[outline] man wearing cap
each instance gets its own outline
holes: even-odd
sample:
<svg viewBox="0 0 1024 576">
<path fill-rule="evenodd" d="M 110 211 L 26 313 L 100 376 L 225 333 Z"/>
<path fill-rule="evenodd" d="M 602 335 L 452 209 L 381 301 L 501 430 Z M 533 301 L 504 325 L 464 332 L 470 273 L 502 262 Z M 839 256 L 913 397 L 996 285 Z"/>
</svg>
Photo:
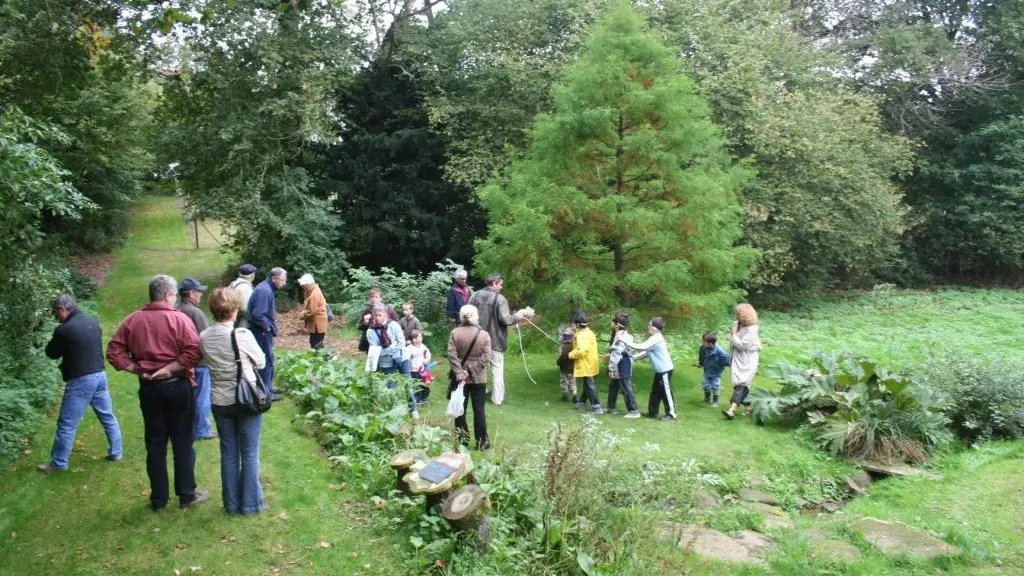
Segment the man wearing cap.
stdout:
<svg viewBox="0 0 1024 576">
<path fill-rule="evenodd" d="M 301 316 L 305 322 L 305 327 L 309 335 L 309 341 L 312 349 L 317 350 L 323 347 L 325 337 L 328 327 L 328 320 L 327 303 L 319 286 L 315 282 L 312 274 L 306 273 L 299 278 L 298 283 L 303 289 L 305 294 L 304 307 Z"/>
<path fill-rule="evenodd" d="M 459 312 L 462 306 L 468 304 L 473 293 L 471 288 L 467 284 L 467 271 L 463 269 L 458 269 L 453 276 L 454 281 L 447 294 L 446 310 L 450 323 L 454 326 L 459 325 Z"/>
<path fill-rule="evenodd" d="M 193 430 L 194 439 L 204 440 L 216 438 L 209 417 L 212 410 L 211 384 L 209 368 L 204 360 L 200 360 L 194 371 L 196 385 L 195 398 L 196 396 Z M 202 285 L 194 278 L 185 278 L 179 286 L 180 303 L 177 308 L 192 321 L 197 333 L 201 335 L 208 326 L 208 320 L 199 307 L 203 293 L 207 290 L 207 286 Z"/>
<path fill-rule="evenodd" d="M 260 376 L 265 383 L 274 401 L 280 399 L 274 391 L 272 383 L 274 371 L 274 361 L 273 340 L 279 331 L 276 322 L 276 308 L 275 293 L 286 284 L 287 278 L 286 272 L 283 268 L 277 267 L 271 269 L 266 279 L 255 287 L 249 301 L 248 308 L 249 326 L 266 358 L 266 362 L 264 368 L 260 370 Z"/>
<path fill-rule="evenodd" d="M 238 272 L 239 276 L 228 286 L 242 294 L 242 303 L 236 318 L 235 327 L 242 327 L 247 318 L 248 304 L 253 291 L 253 282 L 255 277 L 256 269 L 253 265 L 246 263 L 241 266 Z"/>
<path fill-rule="evenodd" d="M 150 482 L 150 506 L 157 511 L 166 507 L 169 496 L 166 456 L 168 439 L 173 444 L 175 492 L 182 508 L 189 508 L 208 499 L 210 493 L 196 490 L 192 428 L 194 420 L 193 369 L 201 359 L 198 335 L 191 320 L 175 308 L 177 286 L 174 278 L 158 274 L 149 283 L 150 303 L 130 315 L 119 325 L 107 348 L 107 359 L 115 368 L 139 375 L 139 394 L 147 453 L 147 471 Z"/>
<path fill-rule="evenodd" d="M 87 406 L 91 406 L 105 431 L 109 446 L 106 459 L 110 461 L 119 461 L 122 457 L 122 434 L 114 414 L 104 366 L 101 327 L 96 319 L 78 310 L 75 300 L 72 295 L 62 295 L 52 302 L 51 311 L 59 323 L 45 349 L 46 355 L 52 359 L 61 359 L 60 371 L 65 384 L 50 462 L 38 466 L 39 471 L 48 474 L 56 470 L 67 470 L 77 430 Z"/>
</svg>

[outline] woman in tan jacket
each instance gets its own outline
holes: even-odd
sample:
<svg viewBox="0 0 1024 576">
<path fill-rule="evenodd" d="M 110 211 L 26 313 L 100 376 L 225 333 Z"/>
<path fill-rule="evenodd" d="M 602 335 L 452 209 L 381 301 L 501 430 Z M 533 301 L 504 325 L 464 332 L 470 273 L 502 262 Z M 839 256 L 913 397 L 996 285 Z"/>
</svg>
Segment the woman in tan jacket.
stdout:
<svg viewBox="0 0 1024 576">
<path fill-rule="evenodd" d="M 474 435 L 478 449 L 485 450 L 490 447 L 486 424 L 485 409 L 486 374 L 491 355 L 491 341 L 488 332 L 480 328 L 478 309 L 472 305 L 463 305 L 459 313 L 461 325 L 451 332 L 447 347 L 447 353 L 453 377 L 449 391 L 449 399 L 456 386 L 462 385 L 465 398 L 463 409 L 463 415 L 455 419 L 455 426 L 463 444 L 468 445 L 469 432 L 465 411 L 471 399 L 474 419 Z"/>
<path fill-rule="evenodd" d="M 305 292 L 304 309 L 301 316 L 305 322 L 305 328 L 309 334 L 310 347 L 315 350 L 323 347 L 325 337 L 328 327 L 328 316 L 326 300 L 311 274 L 307 273 L 298 279 L 299 285 L 303 287 Z"/>
</svg>

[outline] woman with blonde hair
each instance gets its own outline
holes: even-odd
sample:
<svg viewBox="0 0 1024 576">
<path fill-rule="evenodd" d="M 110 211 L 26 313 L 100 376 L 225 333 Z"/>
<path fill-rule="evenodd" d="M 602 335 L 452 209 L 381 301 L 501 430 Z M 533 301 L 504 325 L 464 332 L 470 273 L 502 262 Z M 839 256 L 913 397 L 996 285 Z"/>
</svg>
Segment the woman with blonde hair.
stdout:
<svg viewBox="0 0 1024 576">
<path fill-rule="evenodd" d="M 264 367 L 266 359 L 252 332 L 245 328 L 234 328 L 235 320 L 244 298 L 239 291 L 229 288 L 217 288 L 210 297 L 208 305 L 216 322 L 200 334 L 200 347 L 211 372 L 212 409 L 220 440 L 222 490 L 223 504 L 227 513 L 248 515 L 262 512 L 266 507 L 259 477 L 260 462 L 259 458 L 262 415 L 241 408 L 236 401 L 238 369 L 236 354 L 241 364 L 242 377 L 251 382 L 255 380 L 255 371 Z"/>
<path fill-rule="evenodd" d="M 736 321 L 730 326 L 731 381 L 734 387 L 730 408 L 722 412 L 725 417 L 730 420 L 734 418 L 736 409 L 741 405 L 746 405 L 745 399 L 749 393 L 750 386 L 757 370 L 761 345 L 758 330 L 758 317 L 755 309 L 749 303 L 741 303 L 735 307 Z M 749 415 L 749 409 L 744 413 Z"/>
</svg>

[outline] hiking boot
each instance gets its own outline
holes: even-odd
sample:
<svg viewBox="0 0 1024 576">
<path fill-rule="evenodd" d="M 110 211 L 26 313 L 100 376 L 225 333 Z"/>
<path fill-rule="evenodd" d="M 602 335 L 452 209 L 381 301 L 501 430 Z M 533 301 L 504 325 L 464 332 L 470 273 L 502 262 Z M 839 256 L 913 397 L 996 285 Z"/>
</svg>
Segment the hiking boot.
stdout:
<svg viewBox="0 0 1024 576">
<path fill-rule="evenodd" d="M 209 498 L 209 492 L 204 490 L 202 491 L 196 491 L 193 499 L 187 502 L 180 503 L 180 508 L 185 509 L 194 507 L 208 500 Z"/>
<path fill-rule="evenodd" d="M 626 414 L 625 414 L 624 418 L 631 419 L 637 419 L 641 418 L 641 413 L 636 411 L 632 412 L 630 412 Z"/>
</svg>

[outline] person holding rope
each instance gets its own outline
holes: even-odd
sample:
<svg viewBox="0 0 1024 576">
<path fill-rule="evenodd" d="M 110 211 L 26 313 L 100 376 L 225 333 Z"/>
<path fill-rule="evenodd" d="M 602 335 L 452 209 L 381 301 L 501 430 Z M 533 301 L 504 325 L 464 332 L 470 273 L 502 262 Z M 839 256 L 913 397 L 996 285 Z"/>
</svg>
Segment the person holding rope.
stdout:
<svg viewBox="0 0 1024 576">
<path fill-rule="evenodd" d="M 522 319 L 531 316 L 532 312 L 527 309 L 510 314 L 508 301 L 501 293 L 503 286 L 503 276 L 497 272 L 493 272 L 487 276 L 487 286 L 471 296 L 469 303 L 478 310 L 479 322 L 481 328 L 489 334 L 491 347 L 490 362 L 492 378 L 491 401 L 498 406 L 503 405 L 505 394 L 504 369 L 504 354 L 508 346 L 508 327 L 517 325 Z"/>
</svg>

